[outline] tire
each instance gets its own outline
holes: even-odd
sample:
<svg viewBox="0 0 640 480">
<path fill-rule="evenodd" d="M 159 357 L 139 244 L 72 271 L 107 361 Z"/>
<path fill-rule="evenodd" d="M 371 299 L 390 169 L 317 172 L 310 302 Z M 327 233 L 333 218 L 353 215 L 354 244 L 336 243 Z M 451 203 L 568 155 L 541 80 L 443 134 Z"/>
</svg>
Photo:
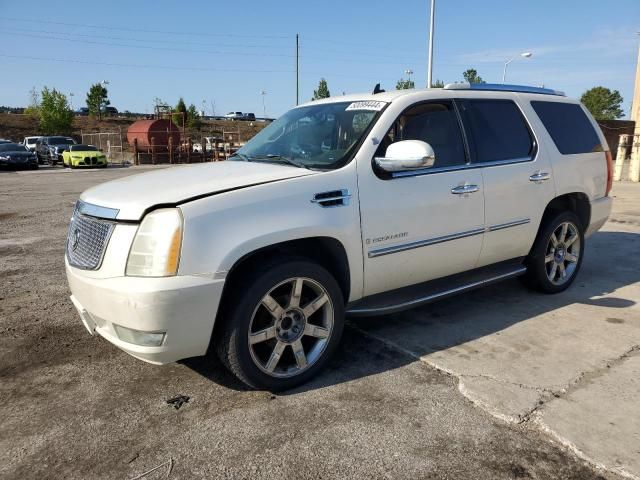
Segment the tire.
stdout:
<svg viewBox="0 0 640 480">
<path fill-rule="evenodd" d="M 280 391 L 290 389 L 306 382 L 321 370 L 334 353 L 341 339 L 344 323 L 344 300 L 341 290 L 333 276 L 321 266 L 306 259 L 289 257 L 262 264 L 250 272 L 245 272 L 240 280 L 234 283 L 223 303 L 218 321 L 222 322 L 215 344 L 220 359 L 235 376 L 252 388 L 273 391 Z M 299 289 L 300 295 L 294 295 Z"/>
<path fill-rule="evenodd" d="M 541 292 L 553 294 L 566 290 L 574 281 L 580 269 L 584 253 L 584 230 L 578 217 L 572 212 L 567 211 L 556 214 L 547 219 L 540 230 L 529 255 L 526 260 L 527 272 L 524 278 L 526 285 Z"/>
</svg>

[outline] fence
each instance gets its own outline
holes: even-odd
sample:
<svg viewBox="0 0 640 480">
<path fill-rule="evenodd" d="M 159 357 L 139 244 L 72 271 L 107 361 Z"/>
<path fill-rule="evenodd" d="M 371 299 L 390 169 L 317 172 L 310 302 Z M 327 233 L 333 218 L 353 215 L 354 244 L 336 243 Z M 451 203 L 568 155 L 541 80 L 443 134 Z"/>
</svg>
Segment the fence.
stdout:
<svg viewBox="0 0 640 480">
<path fill-rule="evenodd" d="M 82 144 L 94 145 L 106 154 L 109 163 L 125 163 L 125 157 L 121 129 L 117 132 L 85 133 L 81 132 Z"/>
</svg>

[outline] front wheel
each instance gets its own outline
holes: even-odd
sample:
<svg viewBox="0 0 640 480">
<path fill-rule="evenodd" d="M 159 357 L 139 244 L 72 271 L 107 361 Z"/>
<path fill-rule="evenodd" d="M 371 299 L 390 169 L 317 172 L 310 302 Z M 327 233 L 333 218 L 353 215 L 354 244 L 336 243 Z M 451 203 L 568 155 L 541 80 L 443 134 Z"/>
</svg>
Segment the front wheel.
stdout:
<svg viewBox="0 0 640 480">
<path fill-rule="evenodd" d="M 291 260 L 265 265 L 244 277 L 253 280 L 250 284 L 241 281 L 236 283 L 222 307 L 223 332 L 217 343 L 218 354 L 223 362 L 240 380 L 254 388 L 278 391 L 292 388 L 305 382 L 321 370 L 337 348 L 342 334 L 344 318 L 344 301 L 340 288 L 332 275 L 319 265 L 305 259 Z"/>
<path fill-rule="evenodd" d="M 527 259 L 527 269 L 526 280 L 531 287 L 546 293 L 558 293 L 567 289 L 575 279 L 580 268 L 584 253 L 584 240 L 583 229 L 579 219 L 573 212 L 562 212 L 551 218 L 541 230 Z"/>
</svg>

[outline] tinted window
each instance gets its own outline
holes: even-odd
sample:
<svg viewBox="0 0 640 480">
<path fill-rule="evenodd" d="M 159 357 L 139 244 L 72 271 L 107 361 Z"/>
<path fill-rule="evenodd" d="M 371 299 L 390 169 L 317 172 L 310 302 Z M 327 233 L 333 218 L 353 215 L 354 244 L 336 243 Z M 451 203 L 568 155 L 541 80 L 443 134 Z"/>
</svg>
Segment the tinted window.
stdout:
<svg viewBox="0 0 640 480">
<path fill-rule="evenodd" d="M 452 102 L 447 101 L 443 102 L 434 102 L 422 103 L 411 107 L 401 114 L 382 141 L 375 156 L 384 156 L 387 148 L 392 143 L 403 140 L 419 140 L 429 143 L 433 149 L 436 156 L 434 168 L 466 164 L 466 158 L 464 146 L 459 124 Z"/>
<path fill-rule="evenodd" d="M 509 100 L 462 100 L 461 105 L 461 111 L 469 142 L 473 162 L 477 163 L 528 158 L 532 155 L 534 148 L 534 143 L 528 127 L 520 111 L 514 102 Z"/>
<path fill-rule="evenodd" d="M 93 146 L 81 144 L 79 145 L 74 145 L 70 146 L 69 150 L 72 151 L 97 151 L 97 147 Z"/>
<path fill-rule="evenodd" d="M 13 152 L 28 151 L 28 150 L 24 145 L 12 143 L 2 143 L 4 144 L 0 144 L 0 152 Z"/>
<path fill-rule="evenodd" d="M 571 154 L 595 152 L 603 150 L 600 140 L 593 126 L 580 105 L 567 103 L 543 101 L 532 101 L 531 104 L 544 125 L 561 154 Z"/>
</svg>

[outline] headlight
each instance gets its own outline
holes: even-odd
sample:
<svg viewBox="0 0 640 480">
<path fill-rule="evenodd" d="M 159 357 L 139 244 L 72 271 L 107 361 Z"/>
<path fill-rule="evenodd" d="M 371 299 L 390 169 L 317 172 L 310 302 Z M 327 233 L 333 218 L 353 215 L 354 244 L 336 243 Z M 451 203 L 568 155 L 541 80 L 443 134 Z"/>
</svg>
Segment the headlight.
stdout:
<svg viewBox="0 0 640 480">
<path fill-rule="evenodd" d="M 10 156 L 0 156 L 0 160 L 4 160 L 6 161 L 10 160 Z"/>
<path fill-rule="evenodd" d="M 128 258 L 125 275 L 130 276 L 161 277 L 177 275 L 182 240 L 183 224 L 182 215 L 178 209 L 172 209 L 162 209 L 154 211 L 145 216 L 135 236 Z"/>
<path fill-rule="evenodd" d="M 75 159 L 82 159 L 82 156 L 72 155 L 72 158 Z"/>
</svg>

